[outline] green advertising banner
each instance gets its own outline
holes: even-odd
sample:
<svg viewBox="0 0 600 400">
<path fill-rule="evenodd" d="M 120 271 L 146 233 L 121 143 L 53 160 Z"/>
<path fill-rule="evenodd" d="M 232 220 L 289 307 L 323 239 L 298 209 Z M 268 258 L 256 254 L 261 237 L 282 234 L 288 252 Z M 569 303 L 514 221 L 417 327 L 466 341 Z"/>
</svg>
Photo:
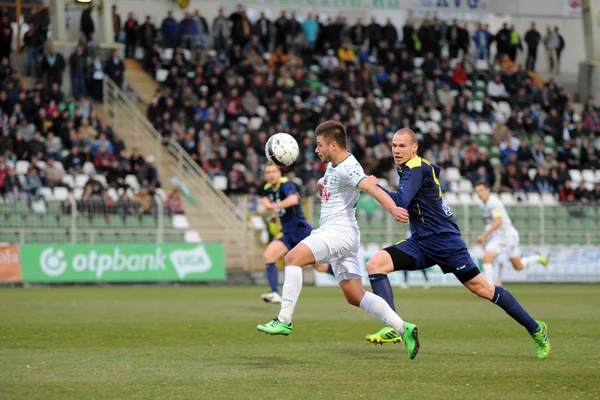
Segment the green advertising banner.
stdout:
<svg viewBox="0 0 600 400">
<path fill-rule="evenodd" d="M 223 244 L 206 243 L 208 244 L 178 244 L 148 245 L 135 244 L 111 245 L 20 245 L 22 272 L 23 283 L 82 282 L 142 282 L 187 281 L 224 281 L 226 277 L 225 272 Z"/>
</svg>

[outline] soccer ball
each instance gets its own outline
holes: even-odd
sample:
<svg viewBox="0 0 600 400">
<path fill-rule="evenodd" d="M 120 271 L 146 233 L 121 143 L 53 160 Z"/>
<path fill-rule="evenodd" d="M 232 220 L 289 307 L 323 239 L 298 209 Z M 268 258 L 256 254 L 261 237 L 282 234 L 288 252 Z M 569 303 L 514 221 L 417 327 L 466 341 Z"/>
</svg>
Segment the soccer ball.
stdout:
<svg viewBox="0 0 600 400">
<path fill-rule="evenodd" d="M 286 133 L 277 133 L 269 138 L 266 144 L 265 149 L 266 156 L 269 161 L 281 167 L 288 166 L 294 163 L 298 157 L 299 153 L 299 146 L 295 139 L 290 135 Z"/>
</svg>

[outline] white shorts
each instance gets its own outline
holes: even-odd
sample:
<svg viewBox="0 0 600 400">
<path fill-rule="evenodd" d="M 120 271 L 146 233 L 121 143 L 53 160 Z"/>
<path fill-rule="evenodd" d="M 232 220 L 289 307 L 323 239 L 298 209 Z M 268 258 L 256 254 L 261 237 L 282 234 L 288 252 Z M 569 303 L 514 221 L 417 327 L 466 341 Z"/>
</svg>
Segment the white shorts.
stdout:
<svg viewBox="0 0 600 400">
<path fill-rule="evenodd" d="M 302 242 L 310 248 L 317 264 L 331 264 L 338 283 L 344 280 L 358 279 L 362 278 L 362 273 L 358 254 L 360 246 L 360 233 L 358 228 L 333 226 L 329 226 L 322 229 L 313 230 L 309 236 L 305 238 Z"/>
<path fill-rule="evenodd" d="M 497 254 L 506 254 L 509 258 L 513 258 L 520 257 L 521 253 L 519 245 L 520 240 L 518 232 L 514 230 L 503 235 L 497 235 L 487 242 L 485 249 L 487 251 L 491 251 Z"/>
</svg>

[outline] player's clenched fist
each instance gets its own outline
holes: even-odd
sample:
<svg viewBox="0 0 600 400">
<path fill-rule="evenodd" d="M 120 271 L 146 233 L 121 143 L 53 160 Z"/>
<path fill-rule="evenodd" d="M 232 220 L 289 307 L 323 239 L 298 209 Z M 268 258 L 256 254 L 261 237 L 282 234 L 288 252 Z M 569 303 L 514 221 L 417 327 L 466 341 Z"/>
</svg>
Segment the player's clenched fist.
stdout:
<svg viewBox="0 0 600 400">
<path fill-rule="evenodd" d="M 378 183 L 379 185 L 379 179 L 376 177 L 372 175 L 371 175 L 367 177 L 368 180 L 377 185 Z"/>
<path fill-rule="evenodd" d="M 409 215 L 407 210 L 403 208 L 399 207 L 397 207 L 393 213 L 392 215 L 393 215 L 396 221 L 403 223 L 408 223 L 409 221 Z"/>
</svg>

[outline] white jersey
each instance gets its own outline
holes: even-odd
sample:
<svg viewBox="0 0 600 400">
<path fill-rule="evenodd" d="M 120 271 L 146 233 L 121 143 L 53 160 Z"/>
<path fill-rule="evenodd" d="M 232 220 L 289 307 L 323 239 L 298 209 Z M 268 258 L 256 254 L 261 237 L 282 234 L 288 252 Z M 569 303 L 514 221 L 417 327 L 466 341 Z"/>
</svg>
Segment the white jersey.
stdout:
<svg viewBox="0 0 600 400">
<path fill-rule="evenodd" d="M 346 227 L 354 227 L 358 229 L 358 226 L 355 214 L 356 210 L 356 206 L 361 191 L 357 186 L 366 176 L 362 167 L 352 154 L 348 154 L 346 158 L 337 164 L 328 163 L 324 177 L 319 182 L 323 187 L 321 197 L 321 212 L 319 224 L 321 229 L 331 225 Z"/>
<path fill-rule="evenodd" d="M 505 207 L 501 200 L 496 195 L 491 195 L 487 202 L 483 204 L 484 217 L 486 220 L 486 230 L 490 228 L 494 219 L 499 217 L 502 218 L 502 225 L 498 228 L 490 235 L 490 239 L 498 238 L 503 239 L 511 237 L 516 234 L 516 230 L 513 225 L 511 219 L 508 215 Z"/>
</svg>

